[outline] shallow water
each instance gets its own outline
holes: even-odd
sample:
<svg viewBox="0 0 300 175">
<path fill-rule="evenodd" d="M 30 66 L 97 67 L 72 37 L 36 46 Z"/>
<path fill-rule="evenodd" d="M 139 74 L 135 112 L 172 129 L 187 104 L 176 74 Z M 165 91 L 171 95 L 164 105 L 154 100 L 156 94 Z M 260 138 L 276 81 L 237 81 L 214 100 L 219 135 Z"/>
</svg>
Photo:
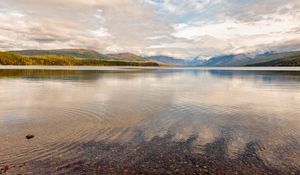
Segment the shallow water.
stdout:
<svg viewBox="0 0 300 175">
<path fill-rule="evenodd" d="M 214 69 L 180 68 L 87 68 L 66 68 L 60 67 L 50 70 L 45 67 L 30 67 L 25 70 L 21 67 L 0 67 L 0 133 L 1 137 L 0 156 L 0 173 L 5 171 L 9 174 L 23 173 L 44 174 L 91 174 L 95 173 L 128 174 L 203 174 L 207 173 L 212 174 L 298 174 L 300 167 L 300 73 L 299 69 L 255 68 Z M 35 138 L 28 140 L 24 137 L 28 134 L 34 134 Z"/>
</svg>

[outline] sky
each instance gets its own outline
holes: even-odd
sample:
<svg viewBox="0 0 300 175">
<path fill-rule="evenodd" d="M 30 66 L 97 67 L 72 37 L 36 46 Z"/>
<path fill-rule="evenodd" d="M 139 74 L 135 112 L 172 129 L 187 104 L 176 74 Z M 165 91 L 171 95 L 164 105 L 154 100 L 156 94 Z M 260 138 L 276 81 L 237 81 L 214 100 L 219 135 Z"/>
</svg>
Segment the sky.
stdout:
<svg viewBox="0 0 300 175">
<path fill-rule="evenodd" d="M 274 51 L 278 52 L 300 50 L 300 0 L 295 0 L 0 0 L 0 50 L 4 51 L 11 50 L 34 49 L 53 49 L 76 48 L 91 49 L 103 53 L 131 52 L 137 54 L 146 56 L 155 55 L 166 55 L 181 58 L 188 58 L 198 56 L 202 58 L 207 58 L 218 55 L 246 53 L 262 53 L 268 51 Z"/>
</svg>

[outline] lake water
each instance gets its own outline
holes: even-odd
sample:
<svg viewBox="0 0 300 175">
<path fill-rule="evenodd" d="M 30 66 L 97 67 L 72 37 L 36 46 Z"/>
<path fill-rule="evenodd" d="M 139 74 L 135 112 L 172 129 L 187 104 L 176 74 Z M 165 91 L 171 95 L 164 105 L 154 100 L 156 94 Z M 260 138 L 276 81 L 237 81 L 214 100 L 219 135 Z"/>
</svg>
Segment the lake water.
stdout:
<svg viewBox="0 0 300 175">
<path fill-rule="evenodd" d="M 0 133 L 1 137 L 0 156 L 0 173 L 17 174 L 110 174 L 251 174 L 300 174 L 300 69 L 296 68 L 232 68 L 138 68 L 128 67 L 124 68 L 108 67 L 103 68 L 87 67 L 26 67 L 0 67 Z M 25 136 L 32 133 L 35 138 L 28 140 Z"/>
</svg>

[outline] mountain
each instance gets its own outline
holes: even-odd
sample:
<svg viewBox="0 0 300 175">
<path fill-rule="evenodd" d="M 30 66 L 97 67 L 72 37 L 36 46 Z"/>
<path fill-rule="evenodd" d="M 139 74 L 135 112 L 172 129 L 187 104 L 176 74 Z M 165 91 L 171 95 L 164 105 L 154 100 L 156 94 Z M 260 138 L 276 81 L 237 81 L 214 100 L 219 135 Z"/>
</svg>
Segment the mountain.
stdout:
<svg viewBox="0 0 300 175">
<path fill-rule="evenodd" d="M 76 58 L 80 58 L 99 59 L 109 59 L 109 57 L 105 55 L 92 50 L 80 49 L 58 49 L 54 50 L 27 50 L 13 51 L 9 51 L 20 55 L 29 56 L 46 56 L 50 55 L 59 56 L 71 56 Z"/>
<path fill-rule="evenodd" d="M 135 54 L 126 52 L 127 53 L 125 53 L 109 54 L 105 55 L 111 57 L 111 59 L 119 60 L 134 61 L 149 61 L 149 60 L 143 57 L 136 55 Z"/>
<path fill-rule="evenodd" d="M 58 49 L 54 50 L 25 50 L 15 51 L 11 51 L 9 52 L 14 53 L 25 56 L 47 56 L 51 55 L 56 56 L 69 56 L 80 59 L 92 59 L 107 60 L 126 61 L 141 61 L 145 62 L 149 61 L 149 60 L 137 55 L 130 53 L 107 54 L 102 54 L 97 52 L 93 50 L 81 49 Z"/>
<path fill-rule="evenodd" d="M 213 57 L 208 60 L 201 65 L 202 66 L 225 66 L 223 67 L 230 66 L 258 66 L 262 65 L 269 66 L 280 66 L 287 65 L 285 66 L 294 65 L 298 65 L 298 59 L 300 55 L 300 51 L 296 51 L 292 52 L 284 52 L 280 53 L 272 52 L 267 52 L 263 54 L 259 54 L 251 57 L 245 54 L 241 54 L 233 55 L 235 54 L 229 55 L 219 56 Z"/>
<path fill-rule="evenodd" d="M 181 66 L 185 65 L 185 60 L 181 59 L 179 59 L 167 56 L 161 55 L 157 55 L 159 56 L 155 56 L 147 57 L 147 59 L 159 62 L 160 63 L 162 63 L 172 65 L 176 65 Z"/>
<path fill-rule="evenodd" d="M 256 56 L 255 59 L 254 59 L 246 64 L 247 65 L 260 64 L 258 63 L 270 62 L 278 59 L 282 59 L 292 57 L 296 57 L 300 55 L 300 51 L 294 51 L 292 52 L 280 52 L 282 53 L 269 52 L 262 54 Z"/>
<path fill-rule="evenodd" d="M 202 66 L 241 66 L 246 64 L 254 58 L 251 58 L 247 56 L 248 55 L 242 54 L 234 55 L 232 54 L 233 55 L 229 55 L 219 56 L 213 57 L 206 61 Z"/>
<path fill-rule="evenodd" d="M 76 59 L 73 57 L 64 55 L 64 56 L 51 55 L 37 56 L 29 56 L 19 55 L 15 53 L 9 52 L 0 52 L 0 65 L 45 65 L 52 66 L 56 65 L 65 66 L 159 66 L 159 64 L 154 62 L 138 62 L 126 61 L 110 60 L 88 59 Z"/>
<path fill-rule="evenodd" d="M 277 58 L 270 61 L 261 62 L 247 65 L 248 66 L 300 66 L 300 53 L 297 55 L 284 55 L 286 56 L 280 55 L 283 57 L 281 58 Z"/>
<path fill-rule="evenodd" d="M 198 57 L 194 57 L 190 59 L 185 60 L 185 65 L 188 66 L 203 66 L 204 63 L 205 65 L 206 60 L 201 59 L 200 56 L 196 56 Z"/>
<path fill-rule="evenodd" d="M 158 63 L 163 64 L 178 66 L 205 66 L 209 67 L 216 66 L 254 66 L 284 66 L 299 65 L 298 60 L 300 55 L 300 51 L 278 53 L 274 52 L 268 52 L 254 56 L 249 56 L 246 54 L 238 54 L 224 55 L 213 57 L 208 60 L 202 60 L 199 56 L 188 59 L 180 59 L 168 56 L 161 55 L 148 57 L 144 57 L 136 55 L 132 53 L 103 54 L 102 54 L 92 50 L 82 49 L 58 49 L 56 50 L 30 50 L 10 51 L 10 52 L 25 56 L 69 56 L 73 57 L 77 59 L 89 59 L 118 61 L 137 62 L 149 62 L 153 61 Z"/>
</svg>

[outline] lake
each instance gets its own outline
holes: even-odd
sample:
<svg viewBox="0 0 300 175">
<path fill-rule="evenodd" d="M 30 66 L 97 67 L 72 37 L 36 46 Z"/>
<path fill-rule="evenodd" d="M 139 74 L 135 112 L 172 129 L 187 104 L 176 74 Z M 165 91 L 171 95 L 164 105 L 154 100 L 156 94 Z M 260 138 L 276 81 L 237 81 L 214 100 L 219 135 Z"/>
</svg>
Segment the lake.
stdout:
<svg viewBox="0 0 300 175">
<path fill-rule="evenodd" d="M 27 67 L 5 66 L 0 68 L 0 133 L 1 137 L 0 156 L 0 173 L 17 174 L 153 174 L 300 174 L 300 68 L 149 68 L 127 67 Z M 33 134 L 35 138 L 25 139 L 27 134 Z"/>
</svg>

